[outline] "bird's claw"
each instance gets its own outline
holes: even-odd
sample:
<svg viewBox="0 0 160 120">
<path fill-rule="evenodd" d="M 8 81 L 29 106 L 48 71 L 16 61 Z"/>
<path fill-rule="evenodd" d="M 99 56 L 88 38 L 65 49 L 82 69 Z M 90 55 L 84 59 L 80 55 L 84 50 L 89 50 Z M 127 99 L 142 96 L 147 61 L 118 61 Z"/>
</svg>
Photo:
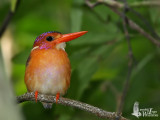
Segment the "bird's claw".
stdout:
<svg viewBox="0 0 160 120">
<path fill-rule="evenodd" d="M 60 95 L 59 91 L 56 95 L 56 103 L 57 105 Z"/>
<path fill-rule="evenodd" d="M 39 91 L 35 91 L 35 100 L 37 104 L 38 92 Z"/>
</svg>

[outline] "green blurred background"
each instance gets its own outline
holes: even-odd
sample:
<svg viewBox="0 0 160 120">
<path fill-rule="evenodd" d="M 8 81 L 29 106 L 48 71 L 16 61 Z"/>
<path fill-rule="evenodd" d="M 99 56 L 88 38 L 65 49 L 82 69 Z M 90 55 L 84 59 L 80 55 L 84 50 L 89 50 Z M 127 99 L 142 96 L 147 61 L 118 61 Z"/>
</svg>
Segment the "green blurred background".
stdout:
<svg viewBox="0 0 160 120">
<path fill-rule="evenodd" d="M 44 32 L 51 31 L 58 31 L 64 33 L 76 32 L 84 30 L 89 32 L 87 34 L 75 40 L 68 43 L 66 50 L 70 58 L 72 69 L 71 85 L 65 97 L 81 101 L 101 108 L 108 111 L 115 112 L 119 101 L 119 96 L 123 88 L 124 82 L 126 78 L 128 70 L 128 46 L 124 34 L 122 24 L 122 20 L 106 6 L 100 5 L 92 9 L 88 8 L 84 3 L 84 0 L 21 0 L 18 8 L 2 39 L 2 49 L 4 45 L 10 52 L 2 50 L 3 56 L 6 60 L 4 60 L 6 65 L 6 71 L 12 82 L 15 95 L 16 96 L 24 94 L 27 90 L 24 83 L 24 79 L 25 63 L 32 47 L 34 41 L 37 36 Z M 132 73 L 131 79 L 123 111 L 123 116 L 132 119 L 138 119 L 132 115 L 134 102 L 137 101 L 140 103 L 140 108 L 152 108 L 160 114 L 160 76 L 159 72 L 160 62 L 160 50 L 147 39 L 134 30 L 129 29 L 133 51 L 136 60 L 136 64 Z M 101 119 L 89 113 L 69 107 L 60 105 L 56 105 L 54 104 L 51 110 L 45 110 L 41 103 L 26 102 L 19 105 L 21 108 L 23 116 L 27 120 L 82 120 L 98 120 Z M 155 7 L 136 7 L 134 9 L 141 13 L 146 18 L 157 33 L 160 33 L 160 9 Z M 0 3 L 0 27 L 10 7 L 10 0 L 1 0 Z M 128 12 L 127 15 L 144 29 L 150 33 L 150 29 L 140 19 L 132 13 Z M 155 118 L 141 117 L 140 119 L 150 120 L 151 119 L 159 119 Z M 127 1 L 131 4 L 136 1 L 143 1 L 141 0 Z M 10 59 L 7 64 L 7 58 L 4 57 L 9 55 Z M 3 42 L 7 40 L 8 38 L 8 43 Z M 10 44 L 10 48 L 6 46 Z"/>
</svg>

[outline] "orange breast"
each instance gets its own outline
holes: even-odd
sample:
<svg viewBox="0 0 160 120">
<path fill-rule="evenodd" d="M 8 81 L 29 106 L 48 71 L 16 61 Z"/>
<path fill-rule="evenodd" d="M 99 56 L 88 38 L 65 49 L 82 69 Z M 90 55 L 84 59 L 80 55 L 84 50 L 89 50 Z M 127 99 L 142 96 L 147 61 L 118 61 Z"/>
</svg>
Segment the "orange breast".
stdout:
<svg viewBox="0 0 160 120">
<path fill-rule="evenodd" d="M 33 92 L 37 91 L 40 93 L 46 94 L 50 94 L 54 95 L 58 92 L 63 95 L 66 91 L 68 88 L 70 84 L 70 80 L 71 72 L 70 62 L 68 58 L 67 54 L 64 50 L 50 49 L 40 49 L 42 50 L 36 49 L 38 50 L 33 50 L 30 55 L 30 59 L 26 67 L 25 76 L 25 83 L 27 87 L 28 91 Z"/>
</svg>

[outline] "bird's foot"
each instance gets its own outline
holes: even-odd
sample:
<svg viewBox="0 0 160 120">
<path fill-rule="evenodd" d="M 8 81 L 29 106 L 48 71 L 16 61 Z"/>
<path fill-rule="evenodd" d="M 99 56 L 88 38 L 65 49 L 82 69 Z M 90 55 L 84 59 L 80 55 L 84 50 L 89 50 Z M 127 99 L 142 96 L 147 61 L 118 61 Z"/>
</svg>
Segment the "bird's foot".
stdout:
<svg viewBox="0 0 160 120">
<path fill-rule="evenodd" d="M 56 103 L 57 105 L 60 95 L 59 91 L 56 95 Z"/>
<path fill-rule="evenodd" d="M 38 92 L 39 91 L 35 91 L 35 100 L 37 104 Z"/>
</svg>

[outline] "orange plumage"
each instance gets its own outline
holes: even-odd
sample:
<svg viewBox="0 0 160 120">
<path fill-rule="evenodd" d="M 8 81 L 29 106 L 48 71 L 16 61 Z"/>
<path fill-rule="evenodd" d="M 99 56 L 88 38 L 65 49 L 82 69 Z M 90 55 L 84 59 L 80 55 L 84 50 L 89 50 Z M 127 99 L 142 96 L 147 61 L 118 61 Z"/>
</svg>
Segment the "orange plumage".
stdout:
<svg viewBox="0 0 160 120">
<path fill-rule="evenodd" d="M 67 42 L 79 37 L 87 32 L 88 31 L 82 31 L 80 32 L 72 33 L 68 34 L 64 34 L 64 35 L 58 32 L 49 32 L 41 34 L 35 41 L 29 57 L 26 64 L 25 79 L 25 83 L 29 92 L 38 92 L 44 94 L 54 95 L 58 93 L 59 94 L 64 95 L 69 87 L 70 85 L 70 80 L 71 72 L 70 61 L 69 61 L 67 53 L 65 51 L 65 42 Z M 47 104 L 45 103 L 43 104 L 45 108 L 51 108 L 51 104 Z"/>
</svg>

